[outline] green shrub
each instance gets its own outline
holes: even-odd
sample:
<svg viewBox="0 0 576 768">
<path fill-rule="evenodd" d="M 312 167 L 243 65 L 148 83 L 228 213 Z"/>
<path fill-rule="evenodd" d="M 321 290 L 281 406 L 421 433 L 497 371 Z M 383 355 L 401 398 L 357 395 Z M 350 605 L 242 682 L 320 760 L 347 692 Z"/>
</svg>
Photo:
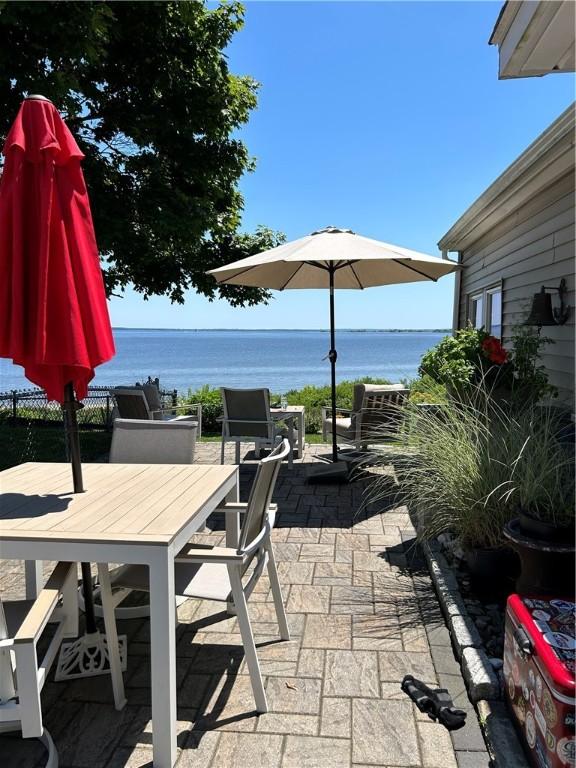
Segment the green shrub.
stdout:
<svg viewBox="0 0 576 768">
<path fill-rule="evenodd" d="M 300 389 L 293 389 L 284 393 L 289 405 L 305 405 L 306 432 L 312 434 L 321 431 L 321 406 L 329 406 L 331 401 L 331 390 L 329 385 L 321 386 L 308 385 Z M 207 434 L 221 432 L 221 424 L 217 420 L 223 413 L 220 390 L 206 385 L 196 390 L 189 389 L 187 395 L 181 399 L 182 404 L 187 403 L 201 403 L 203 411 L 203 431 Z M 388 380 L 366 377 L 353 381 L 342 381 L 337 386 L 337 406 L 343 408 L 352 408 L 353 392 L 355 383 L 388 384 Z M 280 402 L 281 394 L 271 394 L 272 405 Z"/>
<path fill-rule="evenodd" d="M 512 341 L 513 348 L 512 353 L 512 361 L 514 370 L 512 386 L 515 401 L 521 404 L 529 400 L 537 401 L 544 398 L 555 398 L 558 394 L 557 389 L 549 384 L 547 371 L 544 365 L 539 364 L 540 356 L 545 345 L 554 343 L 553 339 L 542 336 L 533 328 L 524 326 L 517 326 L 514 330 Z"/>
<path fill-rule="evenodd" d="M 452 336 L 447 336 L 423 356 L 419 369 L 422 378 L 445 386 L 449 394 L 461 397 L 474 396 L 474 388 L 481 382 L 490 385 L 493 394 L 522 406 L 528 401 L 536 401 L 557 396 L 557 389 L 549 384 L 547 371 L 539 360 L 544 346 L 554 340 L 542 336 L 532 328 L 520 326 L 514 329 L 510 350 L 506 351 L 498 340 L 483 329 L 469 327 L 459 330 Z"/>
<path fill-rule="evenodd" d="M 456 389 L 465 388 L 472 382 L 478 369 L 482 367 L 482 343 L 490 336 L 485 330 L 468 327 L 457 331 L 453 336 L 446 336 L 438 344 L 423 355 L 419 369 L 419 373 L 422 377 L 426 376 L 434 381 Z"/>
<path fill-rule="evenodd" d="M 202 431 L 208 434 L 221 432 L 221 424 L 217 419 L 223 415 L 223 409 L 220 388 L 212 388 L 208 385 L 205 385 L 196 390 L 189 389 L 187 395 L 182 399 L 181 403 L 198 403 L 202 405 Z"/>
<path fill-rule="evenodd" d="M 414 403 L 430 403 L 432 404 L 445 403 L 447 398 L 446 385 L 433 380 L 430 376 L 425 375 L 420 378 L 407 382 L 407 385 L 410 390 L 410 401 Z"/>
</svg>

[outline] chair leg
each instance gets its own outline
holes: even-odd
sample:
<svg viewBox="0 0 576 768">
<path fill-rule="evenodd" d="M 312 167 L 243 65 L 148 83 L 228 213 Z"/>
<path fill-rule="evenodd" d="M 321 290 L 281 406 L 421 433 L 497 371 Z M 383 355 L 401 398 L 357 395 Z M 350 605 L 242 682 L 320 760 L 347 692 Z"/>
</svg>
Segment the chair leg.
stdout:
<svg viewBox="0 0 576 768">
<path fill-rule="evenodd" d="M 26 642 L 15 645 L 17 676 L 17 684 L 21 710 L 19 718 L 21 722 L 22 736 L 26 738 L 41 737 L 43 733 L 43 727 L 38 678 L 38 667 L 36 647 L 35 642 Z"/>
<path fill-rule="evenodd" d="M 273 548 L 269 538 L 266 547 L 268 555 L 268 562 L 267 567 L 277 618 L 278 626 L 279 624 L 280 635 L 283 640 L 290 640 L 290 633 L 285 612 L 281 588 L 278 576 Z"/>
<path fill-rule="evenodd" d="M 224 437 L 222 437 L 221 448 L 221 462 L 222 466 L 224 464 L 225 454 L 225 441 Z"/>
<path fill-rule="evenodd" d="M 234 566 L 228 566 L 228 569 L 232 592 L 249 672 L 257 711 L 262 714 L 268 711 L 266 696 L 264 690 L 254 639 L 247 609 L 247 605 L 238 568 Z"/>
<path fill-rule="evenodd" d="M 289 459 L 289 465 L 290 469 L 293 469 L 293 464 L 294 442 L 294 427 L 293 422 L 291 419 L 289 423 L 288 434 L 288 438 L 290 446 Z"/>
<path fill-rule="evenodd" d="M 235 443 L 235 462 L 238 466 L 240 463 L 240 450 L 241 444 L 240 446 L 240 441 L 237 440 Z"/>
<path fill-rule="evenodd" d="M 116 710 L 123 709 L 126 703 L 120 657 L 116 624 L 110 577 L 107 564 L 98 563 L 98 574 L 107 642 L 112 685 Z"/>
</svg>

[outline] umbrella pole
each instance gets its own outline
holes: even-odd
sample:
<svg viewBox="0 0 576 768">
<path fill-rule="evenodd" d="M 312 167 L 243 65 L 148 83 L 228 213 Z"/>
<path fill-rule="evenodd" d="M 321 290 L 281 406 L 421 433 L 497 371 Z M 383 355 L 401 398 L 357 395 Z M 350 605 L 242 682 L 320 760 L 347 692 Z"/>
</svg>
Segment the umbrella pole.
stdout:
<svg viewBox="0 0 576 768">
<path fill-rule="evenodd" d="M 334 277 L 337 267 L 330 261 L 324 268 L 328 270 L 329 276 L 330 318 L 330 349 L 328 355 L 331 367 L 331 392 L 332 440 L 331 462 L 327 464 L 314 464 L 309 467 L 307 477 L 308 481 L 313 483 L 328 482 L 344 482 L 349 480 L 349 472 L 347 463 L 339 460 L 338 455 L 336 424 L 336 370 L 337 352 L 335 346 L 335 316 Z"/>
<path fill-rule="evenodd" d="M 335 348 L 335 318 L 334 295 L 334 277 L 335 269 L 332 263 L 329 264 L 329 284 L 330 306 L 330 348 L 328 356 L 331 366 L 331 405 L 332 427 L 332 460 L 334 464 L 338 461 L 336 421 L 336 370 L 337 352 Z"/>
<path fill-rule="evenodd" d="M 71 381 L 65 385 L 65 394 L 64 407 L 66 418 L 66 431 L 68 447 L 72 468 L 74 493 L 84 493 L 78 427 L 76 415 L 77 405 L 74 394 L 73 385 Z"/>
<path fill-rule="evenodd" d="M 64 406 L 66 422 L 66 432 L 68 447 L 72 468 L 74 493 L 84 493 L 78 426 L 76 412 L 78 405 L 74 396 L 73 382 L 65 384 L 65 393 Z M 82 563 L 81 566 L 83 595 L 85 606 L 86 632 L 90 634 L 96 632 L 96 626 L 92 585 L 90 563 Z"/>
</svg>

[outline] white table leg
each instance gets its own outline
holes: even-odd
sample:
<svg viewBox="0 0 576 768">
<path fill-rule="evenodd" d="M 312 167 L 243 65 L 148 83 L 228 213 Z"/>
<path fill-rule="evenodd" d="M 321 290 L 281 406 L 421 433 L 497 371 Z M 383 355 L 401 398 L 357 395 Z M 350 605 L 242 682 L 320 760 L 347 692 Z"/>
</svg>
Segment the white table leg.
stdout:
<svg viewBox="0 0 576 768">
<path fill-rule="evenodd" d="M 151 677 L 153 748 L 153 768 L 173 768 L 177 757 L 176 738 L 176 653 L 175 620 L 174 563 L 169 550 L 159 547 L 153 563 L 150 567 L 150 618 L 151 640 Z"/>
<path fill-rule="evenodd" d="M 305 431 L 305 420 L 304 413 L 300 412 L 299 417 L 298 443 L 298 458 L 301 459 L 303 458 L 304 449 Z"/>
<path fill-rule="evenodd" d="M 27 560 L 25 562 L 25 577 L 26 599 L 31 600 L 35 600 L 38 596 L 43 587 L 43 561 Z"/>
<path fill-rule="evenodd" d="M 228 511 L 225 515 L 226 539 L 226 546 L 231 548 L 238 549 L 240 538 L 240 515 L 239 511 L 233 512 Z M 234 503 L 239 501 L 239 476 L 237 469 L 236 476 L 236 486 L 225 496 L 225 502 L 230 502 Z M 237 615 L 233 601 L 227 601 L 227 613 L 230 615 Z"/>
<path fill-rule="evenodd" d="M 233 513 L 228 511 L 225 516 L 226 540 L 226 547 L 236 548 L 238 547 L 240 538 L 240 517 L 239 510 Z M 235 503 L 239 501 L 239 494 L 238 473 L 237 471 L 236 480 L 236 485 L 226 496 L 224 502 Z"/>
</svg>

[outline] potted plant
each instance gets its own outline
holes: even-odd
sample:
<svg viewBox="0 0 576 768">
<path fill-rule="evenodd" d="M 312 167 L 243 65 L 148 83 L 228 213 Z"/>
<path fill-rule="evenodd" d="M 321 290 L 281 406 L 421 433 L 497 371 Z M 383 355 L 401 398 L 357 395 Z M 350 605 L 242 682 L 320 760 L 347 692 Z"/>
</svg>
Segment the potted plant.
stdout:
<svg viewBox="0 0 576 768">
<path fill-rule="evenodd" d="M 466 401 L 451 400 L 436 405 L 434 409 L 420 408 L 417 402 L 409 402 L 404 408 L 404 430 L 402 436 L 402 452 L 398 452 L 394 461 L 398 484 L 398 493 L 415 518 L 418 535 L 421 539 L 435 538 L 446 532 L 453 534 L 463 551 L 477 590 L 494 595 L 505 593 L 511 588 L 517 561 L 503 534 L 503 527 L 513 515 L 513 508 L 491 492 L 506 481 L 510 452 L 510 421 L 502 405 L 491 397 L 491 387 L 484 380 L 470 388 Z M 384 477 L 376 475 L 367 493 L 368 502 L 376 501 L 390 495 L 389 481 Z"/>
<path fill-rule="evenodd" d="M 510 355 L 499 340 L 482 328 L 478 329 L 470 326 L 456 331 L 453 336 L 447 336 L 423 356 L 419 370 L 419 374 L 445 386 L 449 394 L 457 400 L 465 400 L 470 397 L 476 397 L 478 385 L 491 389 L 492 400 L 498 392 L 509 393 L 512 383 L 513 368 L 510 359 Z"/>
<path fill-rule="evenodd" d="M 510 465 L 509 477 L 495 493 L 505 505 L 514 505 L 517 515 L 505 525 L 505 534 L 520 557 L 521 569 L 516 586 L 518 593 L 570 595 L 574 590 L 575 549 L 574 545 L 575 525 L 574 444 L 563 439 L 566 421 L 561 410 L 554 406 L 536 405 L 523 411 L 517 418 L 520 433 L 523 439 L 522 445 Z"/>
</svg>

